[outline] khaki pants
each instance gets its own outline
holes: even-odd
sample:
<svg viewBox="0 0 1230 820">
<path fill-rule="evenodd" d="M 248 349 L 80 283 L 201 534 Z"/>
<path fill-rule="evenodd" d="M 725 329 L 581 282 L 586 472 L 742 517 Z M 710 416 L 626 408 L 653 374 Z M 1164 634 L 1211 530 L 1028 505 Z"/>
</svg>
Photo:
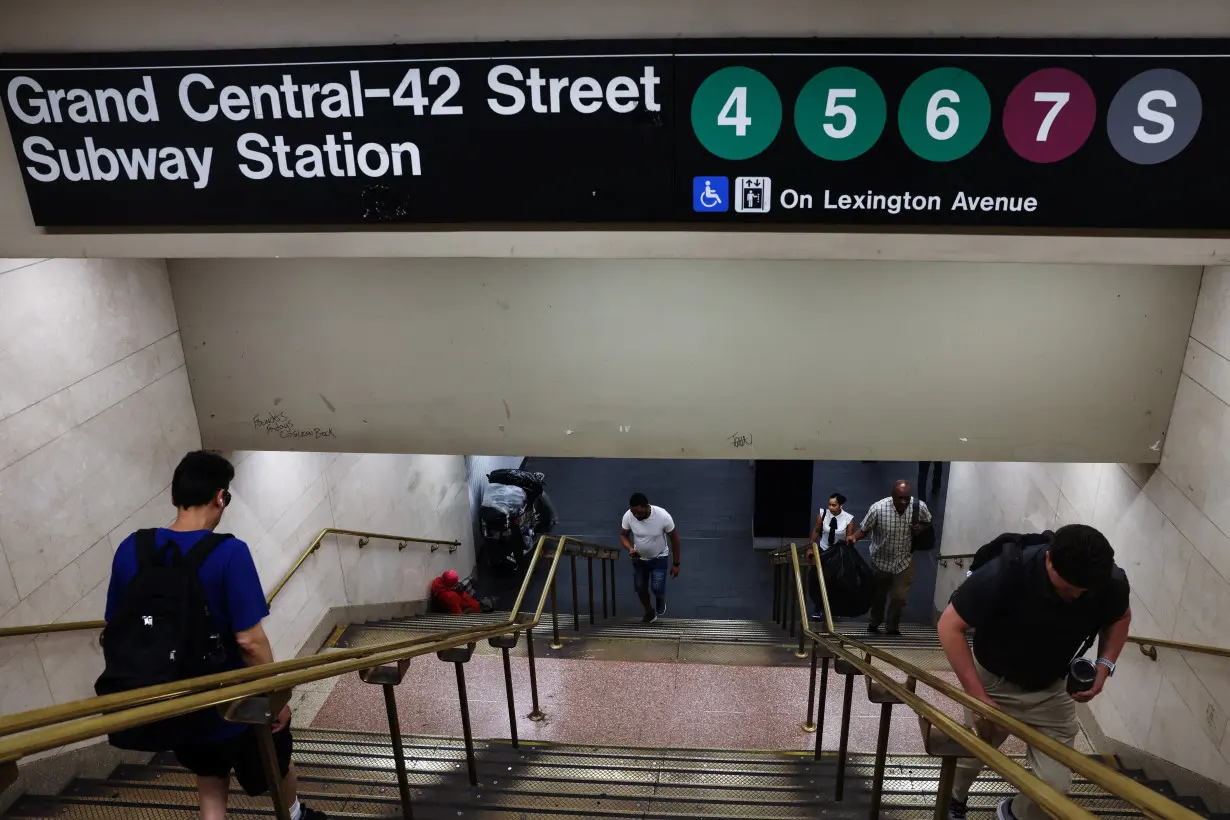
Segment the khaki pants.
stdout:
<svg viewBox="0 0 1230 820">
<path fill-rule="evenodd" d="M 899 573 L 891 573 L 873 568 L 873 576 L 875 584 L 869 617 L 871 626 L 877 626 L 884 620 L 889 630 L 897 630 L 908 598 L 909 591 L 915 579 L 914 556 L 912 554 L 910 564 Z M 887 613 L 884 612 L 887 598 Z"/>
<path fill-rule="evenodd" d="M 1028 691 L 999 677 L 977 664 L 978 674 L 986 692 L 999 706 L 1002 711 L 1050 737 L 1072 748 L 1079 729 L 1075 703 L 1066 691 L 1066 681 L 1062 679 L 1047 689 L 1039 691 Z M 1027 762 L 1037 776 L 1060 793 L 1066 793 L 1072 782 L 1071 771 L 1053 759 L 1030 748 L 1027 752 Z M 977 758 L 959 758 L 954 780 L 953 798 L 965 801 L 971 786 L 984 765 Z M 1049 816 L 1024 794 L 1018 794 L 1012 804 L 1012 812 L 1018 820 L 1044 820 Z M 987 742 L 998 748 L 1009 735 L 998 728 Z M 968 708 L 965 712 L 966 726 L 973 726 L 973 717 Z"/>
</svg>

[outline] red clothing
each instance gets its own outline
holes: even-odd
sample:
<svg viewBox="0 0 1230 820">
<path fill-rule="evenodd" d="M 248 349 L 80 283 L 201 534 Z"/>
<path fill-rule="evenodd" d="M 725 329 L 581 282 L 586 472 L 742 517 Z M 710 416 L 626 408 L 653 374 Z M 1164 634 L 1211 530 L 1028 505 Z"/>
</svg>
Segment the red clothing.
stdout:
<svg viewBox="0 0 1230 820">
<path fill-rule="evenodd" d="M 465 614 L 467 610 L 474 613 L 480 612 L 480 605 L 473 597 L 455 587 L 447 586 L 442 576 L 433 580 L 431 587 L 431 595 L 436 604 L 447 613 L 454 614 Z"/>
</svg>

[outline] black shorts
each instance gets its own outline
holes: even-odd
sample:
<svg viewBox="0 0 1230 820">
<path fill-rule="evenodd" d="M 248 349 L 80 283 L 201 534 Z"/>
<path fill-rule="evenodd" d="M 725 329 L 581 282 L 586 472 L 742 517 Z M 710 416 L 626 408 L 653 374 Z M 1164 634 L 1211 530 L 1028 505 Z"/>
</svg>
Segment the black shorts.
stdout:
<svg viewBox="0 0 1230 820">
<path fill-rule="evenodd" d="M 249 796 L 256 796 L 269 791 L 256 736 L 256 727 L 249 727 L 244 733 L 233 739 L 214 744 L 181 746 L 173 750 L 175 757 L 182 766 L 199 776 L 229 778 L 232 769 L 241 787 Z M 289 725 L 272 735 L 281 774 L 284 778 L 289 770 L 292 748 L 292 736 Z"/>
</svg>

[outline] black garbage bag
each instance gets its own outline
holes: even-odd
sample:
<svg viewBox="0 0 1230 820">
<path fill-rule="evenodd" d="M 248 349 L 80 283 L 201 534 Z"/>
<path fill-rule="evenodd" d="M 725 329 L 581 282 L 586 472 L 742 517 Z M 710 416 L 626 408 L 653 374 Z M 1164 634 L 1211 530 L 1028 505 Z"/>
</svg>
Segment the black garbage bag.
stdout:
<svg viewBox="0 0 1230 820">
<path fill-rule="evenodd" d="M 854 617 L 864 615 L 870 610 L 874 589 L 874 580 L 871 568 L 853 545 L 840 541 L 821 553 L 820 562 L 824 577 L 831 612 L 833 616 Z M 818 582 L 814 594 L 819 595 Z"/>
<path fill-rule="evenodd" d="M 515 469 L 497 469 L 488 474 L 488 480 L 491 484 L 512 486 L 519 487 L 531 493 L 538 494 L 542 493 L 545 487 L 545 473 Z"/>
</svg>

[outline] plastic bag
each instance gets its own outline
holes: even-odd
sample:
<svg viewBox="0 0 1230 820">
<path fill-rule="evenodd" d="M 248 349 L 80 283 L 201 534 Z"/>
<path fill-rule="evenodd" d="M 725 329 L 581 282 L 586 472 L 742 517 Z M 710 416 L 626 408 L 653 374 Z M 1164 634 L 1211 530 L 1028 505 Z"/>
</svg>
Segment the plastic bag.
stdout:
<svg viewBox="0 0 1230 820">
<path fill-rule="evenodd" d="M 487 478 L 491 484 L 512 486 L 519 487 L 532 493 L 542 493 L 545 487 L 545 474 L 538 472 L 533 472 L 517 469 L 497 469 L 488 474 Z"/>
<path fill-rule="evenodd" d="M 489 484 L 484 491 L 480 512 L 480 519 L 496 530 L 503 530 L 509 526 L 509 522 L 518 516 L 526 506 L 526 492 L 519 487 L 500 484 Z"/>
<path fill-rule="evenodd" d="M 871 568 L 853 545 L 840 541 L 821 553 L 820 562 L 823 573 L 831 612 L 834 616 L 853 617 L 864 615 L 870 610 L 874 589 L 874 579 Z"/>
</svg>

